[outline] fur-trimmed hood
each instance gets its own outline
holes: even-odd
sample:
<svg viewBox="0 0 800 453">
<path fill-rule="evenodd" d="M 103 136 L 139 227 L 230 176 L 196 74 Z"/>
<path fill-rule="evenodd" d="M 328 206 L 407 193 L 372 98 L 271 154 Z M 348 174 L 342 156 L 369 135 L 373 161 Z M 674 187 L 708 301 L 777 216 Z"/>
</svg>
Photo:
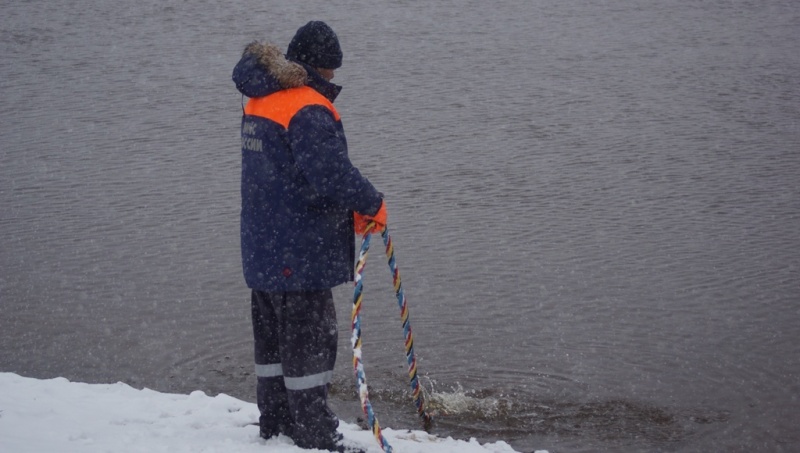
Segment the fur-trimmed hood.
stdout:
<svg viewBox="0 0 800 453">
<path fill-rule="evenodd" d="M 333 102 L 340 92 L 342 87 L 325 80 L 315 69 L 303 63 L 287 59 L 278 47 L 271 44 L 254 41 L 247 45 L 241 58 L 233 71 L 232 78 L 238 90 L 245 96 L 252 98 L 266 96 L 280 90 L 308 85 Z"/>
<path fill-rule="evenodd" d="M 305 85 L 308 78 L 308 71 L 300 64 L 286 59 L 282 51 L 276 45 L 254 41 L 246 46 L 241 59 L 234 69 L 232 78 L 238 90 L 244 95 L 251 98 L 265 96 L 279 90 L 298 87 Z"/>
</svg>

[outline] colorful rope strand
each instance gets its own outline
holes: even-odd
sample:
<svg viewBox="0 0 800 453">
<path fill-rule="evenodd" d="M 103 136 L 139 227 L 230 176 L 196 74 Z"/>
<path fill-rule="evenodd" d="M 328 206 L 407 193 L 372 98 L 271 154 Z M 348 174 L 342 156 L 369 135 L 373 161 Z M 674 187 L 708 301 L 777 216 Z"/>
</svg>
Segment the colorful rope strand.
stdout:
<svg viewBox="0 0 800 453">
<path fill-rule="evenodd" d="M 384 227 L 381 233 L 385 247 L 385 251 L 389 266 L 398 303 L 404 334 L 404 342 L 412 396 L 419 416 L 422 421 L 425 430 L 429 430 L 432 422 L 431 416 L 426 413 L 424 406 L 424 398 L 417 374 L 416 360 L 413 345 L 413 335 L 410 323 L 409 312 L 406 299 L 403 291 L 400 274 L 395 260 L 393 244 L 387 227 Z"/>
<path fill-rule="evenodd" d="M 392 453 L 392 448 L 382 434 L 380 426 L 369 401 L 368 391 L 362 358 L 361 323 L 360 314 L 363 296 L 363 274 L 370 245 L 372 231 L 375 226 L 374 222 L 370 222 L 363 237 L 355 274 L 355 285 L 352 311 L 351 316 L 351 345 L 353 349 L 353 362 L 356 379 L 356 383 L 363 411 L 367 417 L 369 426 L 379 444 L 386 453 Z M 415 406 L 426 430 L 431 429 L 432 417 L 424 411 L 424 398 L 417 374 L 416 360 L 413 345 L 413 333 L 410 325 L 409 312 L 405 296 L 402 287 L 399 270 L 396 263 L 392 241 L 388 232 L 388 228 L 384 227 L 381 233 L 386 250 L 386 254 L 398 302 L 404 334 L 404 342 L 411 388 Z"/>
<path fill-rule="evenodd" d="M 362 304 L 363 282 L 363 274 L 369 249 L 371 234 L 367 232 L 363 237 L 355 274 L 355 286 L 351 322 L 351 343 L 353 350 L 353 362 L 356 378 L 356 385 L 364 414 L 367 416 L 369 426 L 374 436 L 385 453 L 392 453 L 392 448 L 382 434 L 379 423 L 369 400 L 367 383 L 362 360 L 361 342 L 361 325 L 360 312 Z M 369 232 L 375 224 L 370 224 Z"/>
</svg>

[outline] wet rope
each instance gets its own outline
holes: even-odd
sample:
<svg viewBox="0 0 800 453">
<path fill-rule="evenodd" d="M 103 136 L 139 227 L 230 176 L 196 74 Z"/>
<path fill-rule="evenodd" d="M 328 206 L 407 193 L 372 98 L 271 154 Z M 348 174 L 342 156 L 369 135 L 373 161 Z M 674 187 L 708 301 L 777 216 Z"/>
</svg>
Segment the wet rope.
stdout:
<svg viewBox="0 0 800 453">
<path fill-rule="evenodd" d="M 353 350 L 353 362 L 356 378 L 356 385 L 364 414 L 367 416 L 369 426 L 374 436 L 384 452 L 389 453 L 393 451 L 387 440 L 383 436 L 379 423 L 369 400 L 367 383 L 362 360 L 361 342 L 361 326 L 360 311 L 362 306 L 363 274 L 369 249 L 371 234 L 367 232 L 363 237 L 355 274 L 355 284 L 353 304 L 351 319 L 351 343 Z M 370 229 L 374 224 L 370 222 Z"/>
<path fill-rule="evenodd" d="M 431 416 L 425 412 L 424 398 L 421 388 L 417 373 L 416 361 L 413 344 L 413 335 L 410 323 L 410 318 L 407 303 L 402 286 L 400 274 L 395 260 L 393 244 L 387 227 L 384 227 L 381 233 L 385 247 L 385 251 L 393 281 L 393 284 L 398 302 L 404 335 L 404 343 L 408 368 L 408 372 L 413 400 L 422 423 L 425 430 L 429 429 L 432 422 Z"/>
<path fill-rule="evenodd" d="M 362 360 L 361 341 L 361 324 L 360 313 L 363 296 L 363 274 L 369 249 L 372 231 L 375 226 L 374 222 L 370 222 L 367 227 L 368 232 L 364 234 L 356 267 L 353 306 L 351 317 L 351 343 L 353 350 L 353 362 L 356 378 L 356 384 L 361 402 L 363 412 L 367 417 L 369 426 L 379 444 L 386 453 L 392 452 L 392 448 L 382 434 L 380 426 L 369 401 L 368 388 Z M 404 334 L 404 342 L 411 388 L 415 406 L 426 430 L 430 428 L 432 419 L 424 410 L 424 398 L 417 374 L 416 360 L 413 345 L 413 335 L 410 324 L 408 306 L 403 292 L 399 270 L 396 263 L 392 241 L 388 232 L 388 228 L 384 227 L 381 232 L 398 302 Z"/>
</svg>

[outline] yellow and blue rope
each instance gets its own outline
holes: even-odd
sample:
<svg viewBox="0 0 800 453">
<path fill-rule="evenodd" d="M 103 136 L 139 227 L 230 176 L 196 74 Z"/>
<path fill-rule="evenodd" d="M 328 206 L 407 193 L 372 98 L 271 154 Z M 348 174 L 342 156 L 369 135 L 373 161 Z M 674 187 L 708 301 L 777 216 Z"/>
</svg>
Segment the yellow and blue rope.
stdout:
<svg viewBox="0 0 800 453">
<path fill-rule="evenodd" d="M 353 362 L 356 379 L 356 385 L 364 414 L 367 416 L 369 426 L 376 439 L 386 453 L 392 452 L 392 448 L 382 434 L 380 426 L 369 401 L 368 390 L 362 359 L 361 323 L 360 314 L 363 297 L 363 274 L 370 245 L 371 233 L 375 226 L 375 222 L 370 222 L 363 237 L 355 274 L 355 284 L 351 322 L 351 343 L 353 350 Z M 430 428 L 432 419 L 424 410 L 424 399 L 417 374 L 416 360 L 413 345 L 413 336 L 409 319 L 409 312 L 395 258 L 391 238 L 385 226 L 381 232 L 397 298 L 404 332 L 404 341 L 412 394 L 416 408 L 426 430 Z"/>
<path fill-rule="evenodd" d="M 404 341 L 408 371 L 413 400 L 425 429 L 429 429 L 432 421 L 430 415 L 426 413 L 424 406 L 424 399 L 417 374 L 417 367 L 413 344 L 413 334 L 410 323 L 410 319 L 407 301 L 403 290 L 399 270 L 396 263 L 393 244 L 387 227 L 384 227 L 381 233 L 385 247 L 385 251 L 393 281 L 393 284 L 398 302 L 404 335 Z"/>
</svg>

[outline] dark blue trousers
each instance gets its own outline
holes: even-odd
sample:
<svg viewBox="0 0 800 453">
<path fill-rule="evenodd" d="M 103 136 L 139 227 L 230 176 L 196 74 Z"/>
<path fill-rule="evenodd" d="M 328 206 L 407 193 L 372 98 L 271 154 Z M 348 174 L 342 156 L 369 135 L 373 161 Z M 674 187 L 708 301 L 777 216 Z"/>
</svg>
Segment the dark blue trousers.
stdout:
<svg viewBox="0 0 800 453">
<path fill-rule="evenodd" d="M 278 293 L 270 293 L 252 290 L 251 301 L 257 383 L 257 401 L 260 412 L 260 427 L 262 436 L 268 438 L 282 433 L 292 438 L 298 447 L 328 449 L 335 438 L 339 420 L 327 405 L 328 388 L 332 380 L 337 350 L 338 333 L 334 303 L 331 290 Z"/>
</svg>

